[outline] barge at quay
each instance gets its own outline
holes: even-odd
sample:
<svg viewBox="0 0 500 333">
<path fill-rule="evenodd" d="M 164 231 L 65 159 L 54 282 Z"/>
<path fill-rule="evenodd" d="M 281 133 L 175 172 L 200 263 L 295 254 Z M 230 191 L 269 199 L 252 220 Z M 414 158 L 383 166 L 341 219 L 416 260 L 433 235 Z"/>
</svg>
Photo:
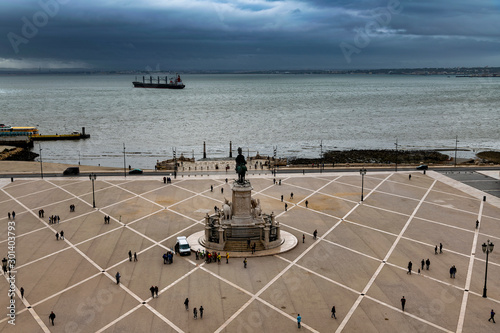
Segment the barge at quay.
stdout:
<svg viewBox="0 0 500 333">
<path fill-rule="evenodd" d="M 148 83 L 144 75 L 142 82 L 136 80 L 132 82 L 135 88 L 146 88 L 169 89 L 181 89 L 186 88 L 182 81 L 179 74 L 177 77 L 173 77 L 169 79 L 166 75 L 164 78 L 158 76 L 155 80 L 151 75 Z"/>
</svg>

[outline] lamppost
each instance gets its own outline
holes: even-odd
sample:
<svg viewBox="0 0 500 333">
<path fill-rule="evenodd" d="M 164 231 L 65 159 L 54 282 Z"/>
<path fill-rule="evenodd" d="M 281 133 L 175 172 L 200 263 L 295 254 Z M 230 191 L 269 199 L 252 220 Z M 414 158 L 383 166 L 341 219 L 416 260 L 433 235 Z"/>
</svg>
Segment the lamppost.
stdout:
<svg viewBox="0 0 500 333">
<path fill-rule="evenodd" d="M 485 243 L 482 244 L 482 249 L 483 253 L 486 253 L 486 261 L 485 278 L 485 282 L 483 290 L 483 296 L 481 297 L 486 298 L 487 296 L 487 286 L 486 288 L 487 280 L 487 275 L 488 261 L 488 257 L 489 253 L 493 252 L 494 246 L 493 242 L 492 244 L 488 239 L 487 244 Z"/>
<path fill-rule="evenodd" d="M 398 160 L 398 140 L 396 137 L 395 147 L 396 145 L 396 155 L 395 168 L 395 172 L 397 172 Z"/>
<path fill-rule="evenodd" d="M 96 208 L 95 201 L 95 197 L 94 182 L 96 179 L 96 174 L 92 173 L 90 175 L 89 173 L 89 178 L 92 182 L 93 199 L 93 208 Z"/>
<path fill-rule="evenodd" d="M 323 149 L 322 140 L 321 140 L 320 144 L 321 154 L 320 152 L 321 156 L 320 156 L 321 158 L 320 173 L 322 173 L 324 165 L 323 156 Z"/>
<path fill-rule="evenodd" d="M 362 177 L 362 188 L 361 197 L 361 201 L 363 201 L 364 197 L 363 197 L 364 181 L 364 175 L 365 175 L 367 170 L 365 168 L 361 168 L 363 169 L 360 169 L 360 174 Z"/>
<path fill-rule="evenodd" d="M 40 161 L 41 175 L 42 180 L 43 178 L 43 168 L 42 155 L 41 151 L 42 152 L 41 144 L 39 142 Z"/>
<path fill-rule="evenodd" d="M 274 177 L 276 177 L 277 173 L 277 159 L 276 161 L 277 155 L 277 146 L 275 147 L 273 147 L 273 152 L 274 150 L 273 157 L 274 161 L 273 165 L 273 169 Z"/>
<path fill-rule="evenodd" d="M 174 166 L 174 179 L 176 179 L 177 173 L 177 162 L 176 153 L 176 149 L 174 146 L 173 150 Z"/>
<path fill-rule="evenodd" d="M 458 138 L 458 136 L 456 136 L 455 151 L 454 163 L 454 167 L 456 167 L 457 155 Z"/>
<path fill-rule="evenodd" d="M 124 176 L 126 179 L 126 152 L 125 143 L 123 143 L 123 147 L 124 161 Z"/>
</svg>

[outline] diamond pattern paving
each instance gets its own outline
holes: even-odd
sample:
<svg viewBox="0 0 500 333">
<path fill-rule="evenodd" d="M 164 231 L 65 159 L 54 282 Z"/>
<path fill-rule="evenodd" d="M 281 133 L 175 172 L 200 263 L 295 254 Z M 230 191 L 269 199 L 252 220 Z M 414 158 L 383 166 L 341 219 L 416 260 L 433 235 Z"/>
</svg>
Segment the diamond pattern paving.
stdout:
<svg viewBox="0 0 500 333">
<path fill-rule="evenodd" d="M 298 237 L 298 245 L 287 253 L 265 257 L 248 257 L 248 267 L 244 269 L 241 258 L 229 258 L 229 264 L 207 264 L 193 256 L 183 257 L 175 256 L 173 265 L 163 264 L 162 254 L 174 245 L 176 236 L 188 236 L 203 229 L 203 218 L 226 198 L 231 199 L 229 174 L 173 179 L 171 184 L 164 184 L 159 176 L 98 177 L 95 183 L 96 208 L 92 207 L 93 196 L 91 182 L 82 177 L 65 178 L 0 180 L 0 251 L 6 256 L 8 249 L 7 212 L 16 211 L 15 225 L 17 266 L 14 272 L 16 287 L 25 289 L 24 300 L 16 293 L 16 326 L 9 324 L 7 316 L 0 318 L 0 331 L 8 332 L 290 332 L 297 329 L 296 315 L 302 315 L 303 332 L 496 332 L 497 327 L 488 321 L 490 309 L 500 310 L 500 250 L 489 255 L 488 280 L 488 298 L 482 298 L 486 260 L 480 245 L 488 239 L 497 244 L 500 237 L 500 207 L 492 200 L 483 201 L 483 193 L 469 191 L 469 186 L 431 171 L 424 175 L 414 171 L 410 180 L 407 172 L 370 172 L 364 178 L 364 201 L 360 203 L 361 177 L 358 172 L 338 173 L 279 175 L 276 185 L 270 175 L 249 175 L 254 197 L 260 199 L 264 213 L 274 213 L 282 228 Z M 0 279 L 0 307 L 6 310 L 9 303 L 7 278 Z M 201 305 L 205 308 L 203 318 L 194 319 L 192 309 Z M 431 260 L 430 269 L 417 273 L 421 259 Z M 48 224 L 48 215 L 61 215 L 61 224 Z M 149 287 L 159 286 L 159 298 L 152 298 Z M 55 327 L 49 324 L 48 317 L 52 310 L 56 313 Z M 442 242 L 443 254 L 434 254 L 434 246 Z M 66 239 L 57 241 L 54 233 L 65 231 Z M 404 295 L 407 300 L 405 312 L 401 311 L 400 299 Z M 457 266 L 456 278 L 450 278 L 449 267 Z M 128 250 L 138 255 L 138 261 L 129 261 Z M 413 274 L 407 274 L 407 263 L 412 260 Z M 337 319 L 331 318 L 331 308 L 335 304 Z M 121 283 L 116 285 L 115 272 L 121 273 Z M 190 300 L 188 312 L 183 305 L 186 296 Z M 44 208 L 45 218 L 39 218 L 38 210 Z M 69 204 L 76 204 L 75 212 L 69 212 Z M 103 224 L 106 215 L 111 217 L 110 224 Z M 318 229 L 318 239 L 313 239 L 312 232 Z M 480 220 L 479 229 L 475 228 L 475 220 Z"/>
</svg>

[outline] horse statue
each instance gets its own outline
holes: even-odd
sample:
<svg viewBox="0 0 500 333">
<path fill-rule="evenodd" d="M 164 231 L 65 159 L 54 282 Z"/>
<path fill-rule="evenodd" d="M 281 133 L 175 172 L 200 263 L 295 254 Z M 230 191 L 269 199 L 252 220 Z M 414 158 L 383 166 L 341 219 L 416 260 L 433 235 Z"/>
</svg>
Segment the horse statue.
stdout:
<svg viewBox="0 0 500 333">
<path fill-rule="evenodd" d="M 244 184 L 245 182 L 245 175 L 247 170 L 245 158 L 242 154 L 242 149 L 240 146 L 238 149 L 238 155 L 235 160 L 236 161 L 236 165 L 235 169 L 238 175 L 238 181 L 236 181 L 240 184 Z"/>
<path fill-rule="evenodd" d="M 251 212 L 253 217 L 256 218 L 260 216 L 262 211 L 260 205 L 260 199 L 253 199 L 252 197 L 251 202 Z"/>
<path fill-rule="evenodd" d="M 232 216 L 232 211 L 231 204 L 226 198 L 225 201 L 222 207 L 223 214 L 223 218 L 227 220 L 230 220 Z"/>
</svg>

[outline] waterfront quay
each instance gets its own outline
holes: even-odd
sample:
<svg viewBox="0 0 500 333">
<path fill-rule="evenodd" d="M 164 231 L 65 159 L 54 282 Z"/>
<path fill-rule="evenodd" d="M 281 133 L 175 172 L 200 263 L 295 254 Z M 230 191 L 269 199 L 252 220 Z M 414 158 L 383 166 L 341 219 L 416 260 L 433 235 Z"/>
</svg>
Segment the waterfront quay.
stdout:
<svg viewBox="0 0 500 333">
<path fill-rule="evenodd" d="M 236 176 L 232 169 L 227 173 L 171 177 L 171 183 L 163 183 L 163 176 L 152 174 L 137 176 L 99 176 L 92 182 L 88 177 L 0 178 L 0 258 L 8 254 L 8 221 L 15 221 L 15 326 L 9 323 L 8 311 L 10 286 L 5 274 L 0 281 L 0 306 L 6 314 L 0 320 L 1 332 L 292 332 L 297 330 L 296 316 L 301 315 L 303 332 L 498 332 L 498 327 L 488 320 L 491 310 L 500 310 L 500 257 L 498 248 L 488 255 L 487 298 L 483 297 L 486 261 L 481 245 L 489 240 L 497 245 L 500 238 L 500 199 L 435 171 L 368 171 L 362 176 L 359 171 L 310 173 L 249 174 L 254 198 L 259 199 L 263 210 L 274 214 L 283 231 L 291 233 L 299 240 L 297 246 L 285 253 L 254 257 L 248 252 L 246 269 L 241 258 L 230 256 L 228 264 L 222 263 L 207 263 L 192 256 L 174 256 L 173 264 L 165 264 L 161 255 L 174 248 L 177 236 L 188 236 L 204 230 L 205 217 L 231 193 L 231 184 Z M 193 308 L 204 307 L 203 318 L 193 319 Z M 150 286 L 159 286 L 158 297 L 151 297 Z M 425 259 L 430 259 L 430 268 L 418 270 Z M 48 216 L 60 216 L 60 223 L 49 223 Z M 52 310 L 56 315 L 54 327 L 48 320 Z M 457 267 L 456 278 L 450 277 L 449 268 Z M 128 252 L 137 253 L 137 261 L 130 261 Z M 442 243 L 442 253 L 435 254 L 435 247 Z M 332 306 L 336 306 L 336 319 L 331 317 Z M 400 304 L 403 295 L 406 300 L 404 312 Z M 407 274 L 410 260 L 413 264 L 412 274 Z M 121 274 L 120 284 L 116 283 L 116 272 Z M 187 297 L 189 301 L 188 312 L 183 304 Z M 66 239 L 55 239 L 62 231 Z M 24 299 L 20 298 L 20 287 L 24 288 Z M 110 223 L 104 223 L 104 216 L 110 216 Z M 6 214 L 14 211 L 15 219 Z"/>
</svg>

